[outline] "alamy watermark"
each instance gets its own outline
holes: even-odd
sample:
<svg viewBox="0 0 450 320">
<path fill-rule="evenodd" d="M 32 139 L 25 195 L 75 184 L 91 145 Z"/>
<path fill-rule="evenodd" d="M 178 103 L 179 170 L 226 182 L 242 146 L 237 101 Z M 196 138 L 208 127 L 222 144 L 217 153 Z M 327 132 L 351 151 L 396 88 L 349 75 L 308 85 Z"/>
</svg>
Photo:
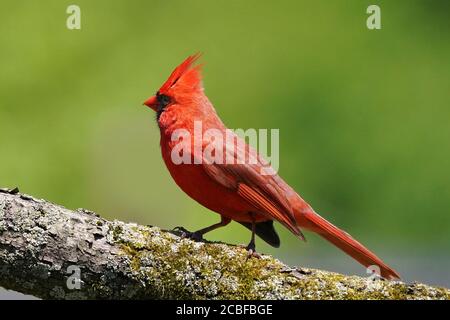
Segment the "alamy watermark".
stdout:
<svg viewBox="0 0 450 320">
<path fill-rule="evenodd" d="M 81 268 L 76 265 L 72 265 L 67 268 L 67 273 L 70 274 L 66 282 L 66 285 L 69 290 L 80 290 L 81 288 Z"/>
<path fill-rule="evenodd" d="M 81 29 L 81 10 L 79 6 L 77 5 L 72 4 L 67 7 L 66 12 L 66 13 L 70 15 L 67 17 L 66 23 L 66 27 L 70 30 L 77 30 Z"/>
<path fill-rule="evenodd" d="M 370 14 L 366 21 L 367 28 L 370 30 L 377 30 L 381 29 L 381 10 L 379 6 L 377 5 L 369 5 L 365 13 Z"/>
<path fill-rule="evenodd" d="M 366 272 L 369 276 L 368 275 L 369 280 L 373 280 L 380 279 L 381 277 L 381 270 L 379 266 L 377 265 L 371 265 L 367 267 Z"/>
</svg>

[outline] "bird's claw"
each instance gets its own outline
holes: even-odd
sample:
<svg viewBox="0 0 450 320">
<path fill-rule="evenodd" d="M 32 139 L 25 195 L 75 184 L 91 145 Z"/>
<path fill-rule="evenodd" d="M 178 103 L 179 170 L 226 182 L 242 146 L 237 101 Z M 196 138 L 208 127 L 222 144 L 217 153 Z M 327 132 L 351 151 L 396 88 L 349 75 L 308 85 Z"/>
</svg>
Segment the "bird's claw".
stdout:
<svg viewBox="0 0 450 320">
<path fill-rule="evenodd" d="M 252 258 L 260 259 L 261 257 L 261 255 L 257 252 L 251 249 L 247 251 L 247 259 Z"/>
<path fill-rule="evenodd" d="M 197 241 L 202 241 L 204 240 L 202 234 L 201 234 L 197 232 L 191 232 L 187 231 L 182 233 L 182 238 L 187 238 L 199 242 Z"/>
<path fill-rule="evenodd" d="M 186 232 L 190 232 L 188 230 L 181 226 L 176 226 L 178 227 L 173 228 L 172 231 Z"/>
<path fill-rule="evenodd" d="M 185 227 L 178 226 L 173 229 L 173 231 L 180 231 L 181 233 L 181 238 L 187 238 L 196 241 L 202 241 L 203 239 L 203 235 L 197 232 L 191 232 L 184 228 Z"/>
<path fill-rule="evenodd" d="M 247 259 L 252 258 L 257 258 L 257 259 L 261 258 L 261 256 L 260 254 L 256 252 L 255 248 L 255 244 L 253 243 L 251 243 L 246 247 L 247 251 Z"/>
</svg>

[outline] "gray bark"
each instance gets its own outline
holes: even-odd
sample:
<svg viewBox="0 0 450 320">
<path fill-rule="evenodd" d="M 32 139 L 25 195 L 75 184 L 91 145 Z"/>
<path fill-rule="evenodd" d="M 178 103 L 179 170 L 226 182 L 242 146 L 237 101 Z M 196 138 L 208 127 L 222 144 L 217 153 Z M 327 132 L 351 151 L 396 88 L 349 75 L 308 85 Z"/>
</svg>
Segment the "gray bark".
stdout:
<svg viewBox="0 0 450 320">
<path fill-rule="evenodd" d="M 303 268 L 291 268 L 270 256 L 264 255 L 259 259 L 248 258 L 245 248 L 219 243 L 194 242 L 188 239 L 182 239 L 177 233 L 153 227 L 115 221 L 107 221 L 93 212 L 84 209 L 72 210 L 20 193 L 16 190 L 0 189 L 0 286 L 42 298 L 63 299 L 178 299 L 182 298 L 189 299 L 450 299 L 450 290 L 443 288 L 438 288 L 416 283 L 410 284 L 342 275 L 330 272 Z M 80 283 L 76 282 L 78 268 L 80 272 Z"/>
</svg>

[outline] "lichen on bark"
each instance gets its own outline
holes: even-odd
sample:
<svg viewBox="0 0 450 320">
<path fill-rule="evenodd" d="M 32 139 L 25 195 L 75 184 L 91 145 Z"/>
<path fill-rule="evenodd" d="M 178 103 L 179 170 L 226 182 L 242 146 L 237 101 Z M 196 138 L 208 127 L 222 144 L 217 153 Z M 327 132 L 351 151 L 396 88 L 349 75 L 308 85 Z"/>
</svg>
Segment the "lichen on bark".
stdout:
<svg viewBox="0 0 450 320">
<path fill-rule="evenodd" d="M 199 242 L 181 238 L 176 232 L 114 220 L 109 221 L 88 210 L 80 209 L 73 211 L 51 203 L 21 194 L 14 190 L 0 189 L 0 286 L 42 298 L 71 299 L 294 299 L 450 299 L 450 290 L 416 283 L 412 284 L 364 278 L 305 268 L 291 268 L 271 256 L 263 255 L 260 259 L 248 258 L 245 248 L 221 243 Z M 79 266 L 81 273 L 81 289 L 68 289 L 68 266 Z"/>
</svg>

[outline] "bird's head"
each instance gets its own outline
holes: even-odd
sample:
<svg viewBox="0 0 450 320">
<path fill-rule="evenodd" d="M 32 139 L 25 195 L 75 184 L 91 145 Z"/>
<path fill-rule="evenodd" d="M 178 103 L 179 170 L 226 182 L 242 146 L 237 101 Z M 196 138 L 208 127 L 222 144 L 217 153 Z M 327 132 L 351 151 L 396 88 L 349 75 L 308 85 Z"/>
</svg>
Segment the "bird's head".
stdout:
<svg viewBox="0 0 450 320">
<path fill-rule="evenodd" d="M 190 56 L 181 63 L 172 73 L 167 80 L 156 93 L 145 101 L 144 104 L 157 112 L 157 119 L 165 110 L 165 109 L 172 105 L 186 105 L 191 103 L 193 99 L 196 99 L 197 94 L 203 94 L 203 89 L 199 65 L 194 66 L 195 61 L 200 57 L 200 53 L 195 55 Z"/>
</svg>

